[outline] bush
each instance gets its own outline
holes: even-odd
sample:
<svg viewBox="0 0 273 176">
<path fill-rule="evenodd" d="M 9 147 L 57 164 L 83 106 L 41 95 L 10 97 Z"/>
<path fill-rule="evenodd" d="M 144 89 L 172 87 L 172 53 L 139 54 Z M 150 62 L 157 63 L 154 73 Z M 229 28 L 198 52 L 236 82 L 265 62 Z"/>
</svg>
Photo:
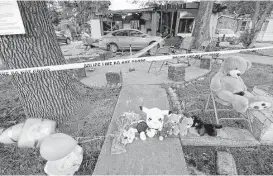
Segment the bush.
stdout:
<svg viewBox="0 0 273 176">
<path fill-rule="evenodd" d="M 251 43 L 253 39 L 255 34 L 253 30 L 246 30 L 241 34 L 240 39 L 240 43 L 241 41 L 244 47 L 248 47 Z"/>
</svg>

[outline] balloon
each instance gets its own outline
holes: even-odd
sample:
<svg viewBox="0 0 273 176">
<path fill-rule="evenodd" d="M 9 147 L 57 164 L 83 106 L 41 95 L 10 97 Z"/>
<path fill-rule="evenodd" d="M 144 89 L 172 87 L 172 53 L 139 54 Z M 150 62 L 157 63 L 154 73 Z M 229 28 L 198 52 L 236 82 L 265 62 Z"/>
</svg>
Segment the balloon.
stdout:
<svg viewBox="0 0 273 176">
<path fill-rule="evenodd" d="M 21 124 L 17 124 L 6 129 L 1 130 L 2 132 L 0 134 L 0 143 L 8 144 L 12 144 L 17 142 L 18 140 L 24 125 L 24 123 L 19 123 Z"/>
<path fill-rule="evenodd" d="M 51 120 L 45 119 L 33 118 L 29 118 L 31 119 L 27 119 L 24 126 L 18 142 L 18 147 L 23 148 L 38 148 L 43 140 L 44 139 L 48 136 L 54 133 L 55 133 L 56 126 L 56 122 Z"/>
<path fill-rule="evenodd" d="M 60 159 L 64 157 L 73 151 L 76 145 L 77 145 L 77 141 L 75 140 L 70 136 L 66 134 L 62 133 L 55 133 L 57 134 L 53 134 L 44 139 L 40 147 L 40 153 L 42 157 L 46 160 L 51 161 L 55 161 Z"/>
<path fill-rule="evenodd" d="M 55 161 L 47 161 L 47 162 L 44 168 L 45 173 L 49 175 L 74 175 L 74 174 L 79 168 L 82 162 L 83 158 L 83 148 L 78 145 L 77 145 L 72 152 L 67 155 L 63 158 Z"/>
</svg>

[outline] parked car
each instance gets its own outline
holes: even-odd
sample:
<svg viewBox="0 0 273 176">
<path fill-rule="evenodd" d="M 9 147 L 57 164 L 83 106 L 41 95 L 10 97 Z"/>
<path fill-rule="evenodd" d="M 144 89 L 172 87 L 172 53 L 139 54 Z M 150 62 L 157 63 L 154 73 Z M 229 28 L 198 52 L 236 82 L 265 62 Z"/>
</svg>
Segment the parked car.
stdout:
<svg viewBox="0 0 273 176">
<path fill-rule="evenodd" d="M 130 44 L 132 49 L 136 50 L 140 50 L 159 40 L 163 39 L 162 38 L 157 36 L 151 36 L 140 31 L 135 29 L 121 29 L 109 33 L 106 35 L 101 37 L 98 41 L 100 47 L 107 49 L 115 53 L 119 50 L 123 49 L 126 50 L 130 48 Z M 151 55 L 154 55 L 157 49 L 157 48 L 162 47 L 165 45 L 165 41 L 163 41 L 149 51 L 147 52 Z"/>
<path fill-rule="evenodd" d="M 233 30 L 229 29 L 217 29 L 216 32 L 218 35 L 218 37 L 220 37 L 221 42 L 224 37 L 224 41 L 229 42 L 231 44 L 238 44 L 239 42 L 239 36 L 234 33 Z"/>
<path fill-rule="evenodd" d="M 57 38 L 57 39 L 59 43 L 63 43 L 70 44 L 72 39 L 71 38 L 70 36 L 66 36 L 63 31 L 55 31 Z"/>
</svg>

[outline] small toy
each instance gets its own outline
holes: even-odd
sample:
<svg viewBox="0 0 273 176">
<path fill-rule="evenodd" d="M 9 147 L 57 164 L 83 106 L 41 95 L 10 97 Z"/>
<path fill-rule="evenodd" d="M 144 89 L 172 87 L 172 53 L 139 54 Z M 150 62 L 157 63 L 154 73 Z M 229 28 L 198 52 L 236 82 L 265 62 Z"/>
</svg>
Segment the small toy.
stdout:
<svg viewBox="0 0 273 176">
<path fill-rule="evenodd" d="M 194 122 L 193 123 L 193 118 L 189 117 L 189 118 L 185 116 L 184 117 L 180 124 L 179 123 L 179 127 L 180 135 L 183 136 L 184 136 L 188 134 L 188 129 L 191 128 Z"/>
<path fill-rule="evenodd" d="M 168 110 L 161 110 L 157 108 L 148 109 L 148 108 L 141 106 L 140 105 L 140 110 L 146 113 L 146 123 L 148 127 L 148 128 L 146 131 L 147 136 L 151 138 L 155 136 L 157 133 L 158 132 L 162 131 L 164 122 L 164 117 L 170 115 L 172 112 Z M 163 137 L 161 136 L 159 136 L 159 138 L 161 141 Z M 142 134 L 142 138 L 144 139 L 145 137 L 144 138 Z M 141 133 L 143 134 L 145 133 Z"/>
<path fill-rule="evenodd" d="M 121 139 L 121 143 L 125 145 L 129 144 L 127 143 L 132 143 L 134 141 L 135 137 L 135 133 L 139 131 L 138 130 L 134 128 L 130 128 L 128 131 L 124 130 L 123 133 L 123 138 Z"/>
<path fill-rule="evenodd" d="M 179 131 L 179 126 L 180 120 L 182 117 L 182 116 L 180 113 L 179 115 L 175 114 L 171 114 L 169 117 L 169 121 L 172 125 L 172 127 L 170 131 L 170 135 L 172 135 L 172 134 L 176 136 L 177 134 L 178 136 L 180 129 Z"/>
<path fill-rule="evenodd" d="M 193 118 L 193 122 L 194 122 L 192 126 L 193 128 L 194 126 L 200 136 L 202 136 L 207 133 L 210 136 L 217 136 L 217 132 L 216 129 L 221 129 L 222 127 L 222 125 L 211 124 L 205 123 L 201 120 L 201 118 L 197 116 L 195 116 L 191 117 Z"/>
<path fill-rule="evenodd" d="M 146 140 L 146 132 L 148 128 L 148 126 L 146 122 L 144 121 L 139 121 L 139 122 L 136 127 L 137 130 L 140 135 L 140 139 L 142 140 Z"/>
</svg>

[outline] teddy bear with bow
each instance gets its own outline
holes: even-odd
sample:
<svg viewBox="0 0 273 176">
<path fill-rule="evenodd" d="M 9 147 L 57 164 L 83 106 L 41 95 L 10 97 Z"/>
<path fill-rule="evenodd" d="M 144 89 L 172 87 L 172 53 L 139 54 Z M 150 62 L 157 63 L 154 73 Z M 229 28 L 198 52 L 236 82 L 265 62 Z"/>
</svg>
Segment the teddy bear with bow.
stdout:
<svg viewBox="0 0 273 176">
<path fill-rule="evenodd" d="M 216 95 L 220 99 L 232 105 L 233 109 L 238 112 L 242 113 L 246 112 L 247 109 L 251 109 L 260 110 L 269 108 L 271 105 L 268 100 L 264 97 L 260 96 L 255 96 L 249 92 L 248 93 L 247 87 L 241 77 L 245 72 L 251 68 L 252 64 L 251 62 L 239 56 L 232 56 L 225 59 L 221 66 L 220 70 L 215 74 L 211 80 L 210 88 Z"/>
</svg>

